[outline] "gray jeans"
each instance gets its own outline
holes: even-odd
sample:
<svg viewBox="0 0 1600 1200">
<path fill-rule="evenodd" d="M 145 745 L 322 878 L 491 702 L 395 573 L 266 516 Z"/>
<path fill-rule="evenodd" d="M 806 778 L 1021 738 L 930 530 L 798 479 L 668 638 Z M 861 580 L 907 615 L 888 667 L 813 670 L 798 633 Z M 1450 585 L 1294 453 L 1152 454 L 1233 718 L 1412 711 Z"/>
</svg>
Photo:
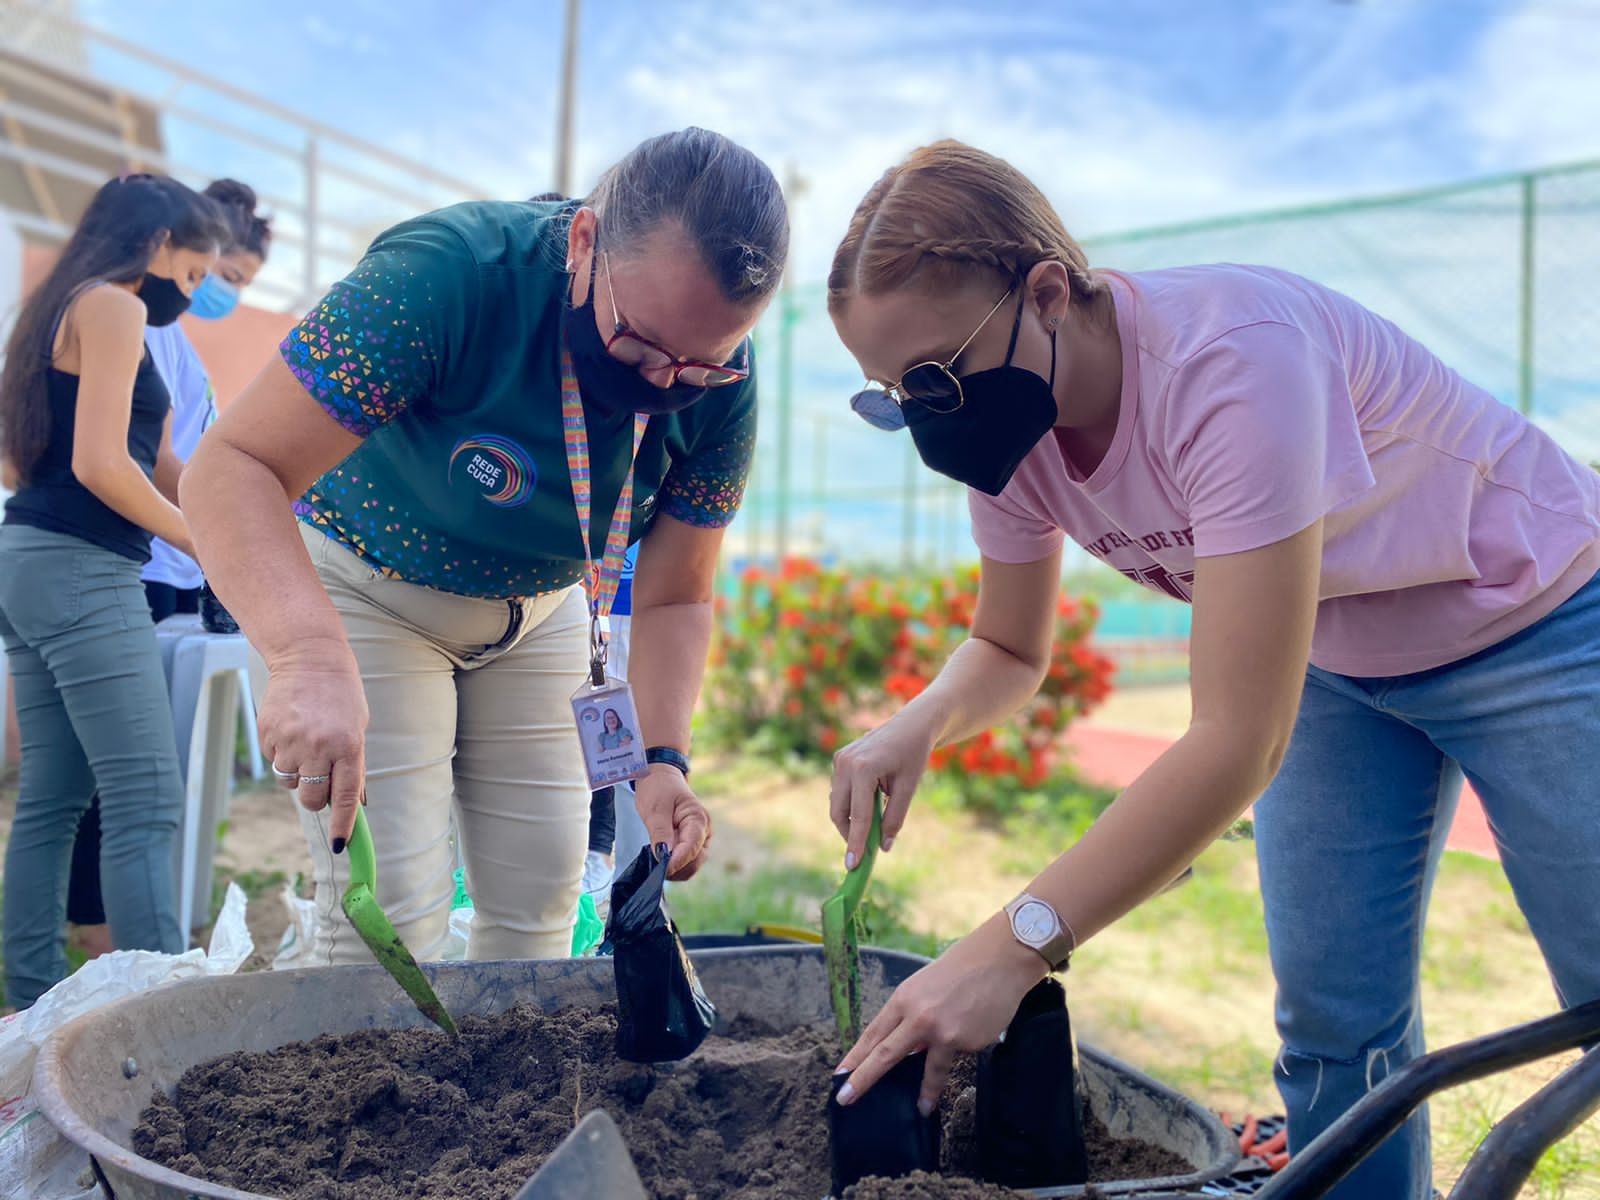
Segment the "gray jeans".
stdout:
<svg viewBox="0 0 1600 1200">
<path fill-rule="evenodd" d="M 67 972 L 64 943 L 66 898 L 73 842 L 81 815 L 98 789 L 102 818 L 101 883 L 115 947 L 181 953 L 185 940 L 178 925 L 173 860 L 182 801 L 175 737 L 163 671 L 138 563 L 69 535 L 9 524 L 0 526 L 0 630 L 13 676 L 23 753 L 18 804 L 6 852 L 4 876 L 4 951 L 8 1001 L 20 1009 L 30 1006 Z"/>
</svg>

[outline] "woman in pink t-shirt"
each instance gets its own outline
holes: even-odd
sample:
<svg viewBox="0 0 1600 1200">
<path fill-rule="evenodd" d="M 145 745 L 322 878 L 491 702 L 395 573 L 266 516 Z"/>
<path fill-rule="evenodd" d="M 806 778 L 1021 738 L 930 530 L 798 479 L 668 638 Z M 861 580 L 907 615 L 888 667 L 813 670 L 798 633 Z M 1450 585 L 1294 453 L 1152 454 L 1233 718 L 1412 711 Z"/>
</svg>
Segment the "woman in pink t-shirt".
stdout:
<svg viewBox="0 0 1600 1200">
<path fill-rule="evenodd" d="M 973 633 L 921 697 L 838 756 L 830 804 L 852 868 L 863 850 L 874 792 L 885 792 L 884 849 L 899 832 L 930 753 L 1009 717 L 1036 692 L 1048 664 L 1064 536 L 1143 585 L 1193 603 L 1191 728 L 1022 894 L 903 986 L 844 1061 L 857 1096 L 909 1051 L 928 1047 L 924 1100 L 938 1096 L 954 1052 L 987 1046 L 1007 1025 L 1024 993 L 1077 946 L 1166 885 L 1253 801 L 1283 1050 L 1275 1070 L 1297 1149 L 1423 1047 L 1417 996 L 1422 918 L 1464 769 L 1487 806 L 1509 878 L 1567 1005 L 1600 997 L 1600 815 L 1591 795 L 1600 752 L 1600 477 L 1383 318 L 1314 282 L 1263 267 L 1213 266 L 1133 274 L 1092 270 L 1044 196 L 1007 163 L 955 142 L 922 148 L 883 177 L 860 204 L 834 260 L 828 304 L 840 336 L 870 381 L 851 406 L 880 429 L 907 428 L 927 466 L 968 485 L 983 577 Z M 1419 1116 L 1353 1173 L 1333 1196 L 1426 1198 L 1430 1189 L 1426 1120 Z"/>
</svg>

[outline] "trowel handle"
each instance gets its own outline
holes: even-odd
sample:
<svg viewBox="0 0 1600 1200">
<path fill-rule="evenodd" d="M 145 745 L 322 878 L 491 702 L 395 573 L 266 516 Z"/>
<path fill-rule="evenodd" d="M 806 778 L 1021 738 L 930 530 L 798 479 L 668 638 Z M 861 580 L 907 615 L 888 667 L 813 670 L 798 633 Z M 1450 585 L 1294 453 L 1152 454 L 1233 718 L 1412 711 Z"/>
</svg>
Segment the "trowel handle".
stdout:
<svg viewBox="0 0 1600 1200">
<path fill-rule="evenodd" d="M 872 819 L 864 852 L 860 861 L 853 870 L 848 871 L 837 893 L 844 897 L 846 912 L 852 916 L 861 904 L 878 854 L 882 833 L 883 802 L 881 794 L 875 794 L 873 801 Z"/>
<path fill-rule="evenodd" d="M 352 833 L 346 848 L 350 871 L 350 887 L 365 883 L 371 891 L 376 895 L 376 865 L 373 844 L 363 808 L 358 807 Z"/>
</svg>

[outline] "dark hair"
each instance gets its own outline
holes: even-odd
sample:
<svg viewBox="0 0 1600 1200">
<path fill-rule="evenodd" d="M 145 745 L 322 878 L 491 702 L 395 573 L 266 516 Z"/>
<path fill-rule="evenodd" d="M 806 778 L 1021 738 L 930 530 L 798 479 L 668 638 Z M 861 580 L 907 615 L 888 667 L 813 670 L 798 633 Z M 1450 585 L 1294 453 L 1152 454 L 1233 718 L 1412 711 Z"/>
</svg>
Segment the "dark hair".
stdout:
<svg viewBox="0 0 1600 1200">
<path fill-rule="evenodd" d="M 256 214 L 258 199 L 253 189 L 237 180 L 225 179 L 216 180 L 205 188 L 204 195 L 218 202 L 233 234 L 230 244 L 223 248 L 223 253 L 242 250 L 256 254 L 265 262 L 270 249 L 272 234 L 269 220 Z"/>
<path fill-rule="evenodd" d="M 764 298 L 778 288 L 788 252 L 789 228 L 785 199 L 775 176 L 757 156 L 720 134 L 694 127 L 645 140 L 602 176 L 588 200 L 598 216 L 600 240 L 610 248 L 629 246 L 665 221 L 677 221 L 691 238 L 725 297 L 736 302 Z"/>
<path fill-rule="evenodd" d="M 558 191 L 548 191 L 539 193 L 530 197 L 528 203 L 556 202 L 565 202 L 570 198 Z"/>
<path fill-rule="evenodd" d="M 0 384 L 0 447 L 25 482 L 49 439 L 50 423 L 44 375 L 52 360 L 56 330 L 68 306 L 85 285 L 99 282 L 130 283 L 143 279 L 153 254 L 168 236 L 175 248 L 205 251 L 219 251 L 230 239 L 227 222 L 215 203 L 167 176 L 132 175 L 108 182 L 96 194 L 46 277 L 23 303 L 9 339 Z"/>
</svg>

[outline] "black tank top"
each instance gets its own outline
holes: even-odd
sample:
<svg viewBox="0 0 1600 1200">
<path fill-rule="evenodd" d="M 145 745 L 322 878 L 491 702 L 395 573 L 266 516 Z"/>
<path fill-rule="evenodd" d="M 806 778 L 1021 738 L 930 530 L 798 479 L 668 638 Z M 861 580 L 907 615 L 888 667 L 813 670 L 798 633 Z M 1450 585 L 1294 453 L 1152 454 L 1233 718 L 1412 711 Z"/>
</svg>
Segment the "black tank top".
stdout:
<svg viewBox="0 0 1600 1200">
<path fill-rule="evenodd" d="M 151 533 L 113 511 L 78 481 L 71 468 L 80 377 L 49 367 L 45 377 L 50 419 L 50 437 L 28 480 L 5 504 L 5 523 L 26 525 L 74 536 L 142 563 L 149 560 Z M 170 409 L 170 396 L 147 348 L 137 370 L 133 390 L 127 442 L 129 453 L 148 478 L 152 480 L 165 420 Z"/>
</svg>

